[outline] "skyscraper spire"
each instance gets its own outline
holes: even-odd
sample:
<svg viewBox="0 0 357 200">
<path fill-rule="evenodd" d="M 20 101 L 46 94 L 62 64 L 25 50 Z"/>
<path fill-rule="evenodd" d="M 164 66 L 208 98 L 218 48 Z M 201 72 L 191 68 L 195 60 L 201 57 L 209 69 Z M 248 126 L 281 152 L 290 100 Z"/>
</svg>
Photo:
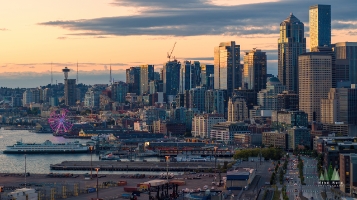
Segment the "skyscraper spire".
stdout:
<svg viewBox="0 0 357 200">
<path fill-rule="evenodd" d="M 78 74 L 78 60 L 77 63 L 77 85 L 79 83 Z"/>
</svg>

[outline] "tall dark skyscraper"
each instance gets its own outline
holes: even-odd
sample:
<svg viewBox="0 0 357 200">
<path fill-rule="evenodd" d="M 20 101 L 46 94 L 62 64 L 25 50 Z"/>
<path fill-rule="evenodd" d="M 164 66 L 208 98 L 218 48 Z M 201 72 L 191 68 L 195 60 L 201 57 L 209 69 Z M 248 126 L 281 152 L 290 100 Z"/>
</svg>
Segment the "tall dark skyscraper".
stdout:
<svg viewBox="0 0 357 200">
<path fill-rule="evenodd" d="M 65 105 L 68 106 L 75 106 L 76 104 L 76 96 L 77 98 L 76 91 L 76 79 L 68 79 L 68 74 L 70 71 L 71 70 L 66 67 L 65 68 L 61 70 L 64 72 L 65 79 L 64 80 L 64 91 Z"/>
<path fill-rule="evenodd" d="M 255 92 L 259 92 L 261 89 L 265 89 L 266 88 L 267 76 L 267 58 L 266 53 L 254 48 L 252 51 L 246 53 L 244 57 L 244 61 L 243 80 L 243 87 L 246 89 L 251 89 L 255 91 Z"/>
<path fill-rule="evenodd" d="M 214 65 L 211 65 L 201 64 L 201 86 L 202 86 L 206 87 L 206 89 L 215 89 L 212 87 L 210 88 L 211 85 L 214 85 L 212 84 L 210 84 L 210 80 L 209 76 L 214 74 Z"/>
<path fill-rule="evenodd" d="M 240 45 L 236 45 L 234 41 L 229 42 L 222 42 L 219 46 L 214 48 L 214 89 L 227 90 L 227 95 L 231 97 L 234 90 L 242 86 L 242 73 L 240 65 Z"/>
<path fill-rule="evenodd" d="M 181 65 L 180 74 L 180 88 L 179 92 L 182 93 L 186 90 L 189 90 L 198 86 L 199 86 L 201 78 L 200 75 L 201 70 L 200 63 L 199 61 L 193 61 L 195 62 L 188 61 L 184 61 L 182 67 Z"/>
<path fill-rule="evenodd" d="M 297 93 L 299 88 L 298 77 L 299 72 L 298 69 L 298 56 L 306 52 L 306 38 L 304 38 L 304 24 L 297 18 L 291 13 L 289 17 L 283 21 L 280 25 L 280 37 L 278 40 L 278 78 L 283 85 L 285 85 L 287 90 L 291 90 Z"/>
<path fill-rule="evenodd" d="M 310 36 L 310 51 L 314 51 L 312 50 L 317 47 L 330 46 L 331 44 L 331 5 L 312 5 L 314 6 L 310 6 L 309 14 Z"/>
<path fill-rule="evenodd" d="M 165 94 L 166 92 L 166 95 L 177 95 L 179 91 L 180 81 L 180 74 L 181 64 L 179 61 L 175 60 L 173 61 L 168 61 L 168 62 L 164 64 L 162 73 L 163 83 L 163 88 Z"/>
<path fill-rule="evenodd" d="M 135 94 L 140 95 L 141 78 L 140 77 L 141 73 L 140 67 L 131 67 L 128 69 L 126 69 L 126 83 L 128 84 L 129 88 L 129 93 L 137 93 Z"/>
</svg>

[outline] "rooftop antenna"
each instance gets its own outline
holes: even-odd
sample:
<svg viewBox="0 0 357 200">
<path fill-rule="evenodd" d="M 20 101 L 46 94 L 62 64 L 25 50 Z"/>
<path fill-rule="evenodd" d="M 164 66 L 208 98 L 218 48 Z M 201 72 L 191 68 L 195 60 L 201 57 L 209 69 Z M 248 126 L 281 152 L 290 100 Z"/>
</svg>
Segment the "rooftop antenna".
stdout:
<svg viewBox="0 0 357 200">
<path fill-rule="evenodd" d="M 77 63 L 77 85 L 79 83 L 78 74 L 78 60 Z"/>
<path fill-rule="evenodd" d="M 52 65 L 52 61 L 51 63 L 51 86 L 53 83 L 53 76 Z"/>
</svg>

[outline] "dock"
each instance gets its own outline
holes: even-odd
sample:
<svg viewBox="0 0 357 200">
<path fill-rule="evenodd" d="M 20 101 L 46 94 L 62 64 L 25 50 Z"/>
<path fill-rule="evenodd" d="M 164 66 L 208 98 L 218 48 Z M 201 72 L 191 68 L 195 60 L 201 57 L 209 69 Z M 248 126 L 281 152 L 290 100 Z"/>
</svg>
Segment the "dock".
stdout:
<svg viewBox="0 0 357 200">
<path fill-rule="evenodd" d="M 138 161 L 134 162 L 124 161 L 119 162 L 113 161 L 93 161 L 91 166 L 91 161 L 63 161 L 62 163 L 50 165 L 51 170 L 61 170 L 82 171 L 86 171 L 95 170 L 95 168 L 99 167 L 101 171 L 142 171 L 163 172 L 167 171 L 167 162 L 148 162 Z M 215 162 L 168 162 L 168 171 L 185 172 L 204 172 L 208 170 L 212 170 L 215 169 Z M 217 162 L 217 167 L 219 162 Z"/>
</svg>

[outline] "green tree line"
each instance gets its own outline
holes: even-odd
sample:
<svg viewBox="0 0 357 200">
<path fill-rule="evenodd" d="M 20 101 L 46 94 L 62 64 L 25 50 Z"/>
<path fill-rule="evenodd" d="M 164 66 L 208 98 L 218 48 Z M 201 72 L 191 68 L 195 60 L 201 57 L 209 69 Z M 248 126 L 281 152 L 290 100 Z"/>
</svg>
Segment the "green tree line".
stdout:
<svg viewBox="0 0 357 200">
<path fill-rule="evenodd" d="M 250 157 L 258 157 L 260 154 L 261 152 L 262 157 L 266 159 L 267 160 L 271 159 L 272 160 L 279 160 L 281 159 L 283 155 L 283 151 L 281 149 L 273 148 L 261 148 L 263 149 L 257 148 L 251 148 L 253 149 L 249 149 L 237 150 L 234 155 L 234 159 L 247 159 Z"/>
</svg>

